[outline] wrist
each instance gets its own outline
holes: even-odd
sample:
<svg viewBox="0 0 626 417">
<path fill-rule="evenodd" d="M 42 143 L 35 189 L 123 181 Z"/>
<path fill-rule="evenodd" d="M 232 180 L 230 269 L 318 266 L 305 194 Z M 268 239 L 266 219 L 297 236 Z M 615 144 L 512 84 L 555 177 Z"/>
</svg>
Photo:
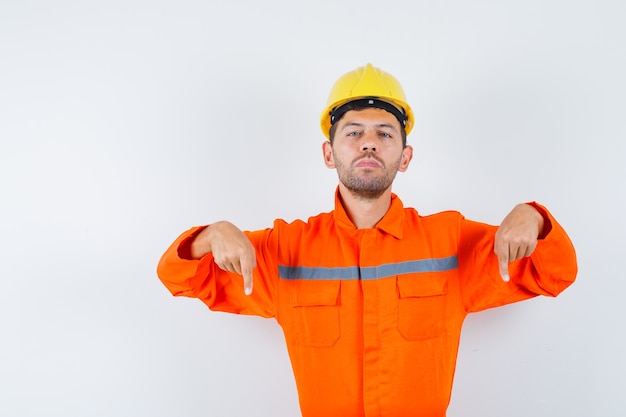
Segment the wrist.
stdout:
<svg viewBox="0 0 626 417">
<path fill-rule="evenodd" d="M 197 260 L 202 258 L 207 254 L 211 252 L 210 237 L 210 230 L 211 226 L 205 227 L 189 239 L 189 254 L 191 259 Z"/>
<path fill-rule="evenodd" d="M 533 208 L 534 208 L 538 218 L 538 240 L 544 239 L 548 235 L 552 228 L 550 217 L 547 212 L 542 206 L 535 202 L 528 202 L 525 204 Z"/>
</svg>

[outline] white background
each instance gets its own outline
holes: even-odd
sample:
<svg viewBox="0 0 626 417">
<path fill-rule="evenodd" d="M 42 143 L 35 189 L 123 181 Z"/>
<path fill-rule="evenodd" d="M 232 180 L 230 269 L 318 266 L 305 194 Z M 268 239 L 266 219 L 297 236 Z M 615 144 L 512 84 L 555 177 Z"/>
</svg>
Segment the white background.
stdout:
<svg viewBox="0 0 626 417">
<path fill-rule="evenodd" d="M 534 199 L 548 206 L 570 234 L 579 255 L 579 280 L 557 299 L 536 299 L 470 316 L 464 328 L 449 417 L 625 416 L 623 395 L 626 370 L 624 245 L 626 105 L 626 3 L 620 0 L 430 1 L 150 1 L 132 0 L 100 2 L 3 0 L 0 6 L 0 416 L 299 416 L 295 387 L 281 331 L 275 321 L 209 312 L 198 300 L 172 298 L 155 276 L 159 257 L 178 234 L 192 226 L 227 218 L 245 229 L 265 228 L 277 217 L 292 220 L 332 209 L 336 175 L 323 166 L 318 118 L 332 84 L 341 74 L 370 62 L 400 79 L 418 118 L 409 140 L 417 152 L 409 171 L 398 176 L 393 190 L 423 214 L 453 208 L 476 220 L 497 224 L 516 203 Z"/>
</svg>

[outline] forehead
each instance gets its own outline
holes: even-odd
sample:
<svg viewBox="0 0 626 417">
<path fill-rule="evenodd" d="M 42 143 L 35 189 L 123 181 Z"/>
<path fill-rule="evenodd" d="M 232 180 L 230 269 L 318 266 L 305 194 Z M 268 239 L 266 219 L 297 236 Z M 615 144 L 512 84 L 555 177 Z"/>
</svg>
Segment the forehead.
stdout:
<svg viewBox="0 0 626 417">
<path fill-rule="evenodd" d="M 355 110 L 351 110 L 345 113 L 339 122 L 337 127 L 341 128 L 348 124 L 379 125 L 388 125 L 397 129 L 400 129 L 400 124 L 396 117 L 392 114 L 383 109 L 377 108 L 365 108 L 367 109 Z"/>
</svg>

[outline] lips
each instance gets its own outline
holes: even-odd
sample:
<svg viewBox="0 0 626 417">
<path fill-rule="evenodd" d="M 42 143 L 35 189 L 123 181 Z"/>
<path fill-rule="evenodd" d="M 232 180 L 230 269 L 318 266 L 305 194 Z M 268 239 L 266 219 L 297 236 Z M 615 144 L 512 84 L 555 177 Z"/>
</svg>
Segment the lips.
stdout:
<svg viewBox="0 0 626 417">
<path fill-rule="evenodd" d="M 383 165 L 376 160 L 372 158 L 363 158 L 365 159 L 358 160 L 355 165 L 356 167 L 373 168 L 379 168 Z"/>
</svg>

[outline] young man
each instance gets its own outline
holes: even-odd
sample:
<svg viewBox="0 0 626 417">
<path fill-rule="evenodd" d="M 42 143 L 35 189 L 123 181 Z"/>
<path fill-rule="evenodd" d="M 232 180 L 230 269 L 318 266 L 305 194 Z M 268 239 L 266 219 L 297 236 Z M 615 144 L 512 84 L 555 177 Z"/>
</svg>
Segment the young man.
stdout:
<svg viewBox="0 0 626 417">
<path fill-rule="evenodd" d="M 338 171 L 339 183 L 335 195 L 335 210 L 289 224 L 277 219 L 272 228 L 244 233 L 232 224 L 223 221 L 185 231 L 164 254 L 158 266 L 158 275 L 173 295 L 200 298 L 211 310 L 274 317 L 283 328 L 299 394 L 303 417 L 363 416 L 444 417 L 449 402 L 462 323 L 467 314 L 541 295 L 556 296 L 573 282 L 578 271 L 574 249 L 566 233 L 546 209 L 536 203 L 518 204 L 505 218 L 499 227 L 474 222 L 453 211 L 422 217 L 414 209 L 406 208 L 390 189 L 396 173 L 406 171 L 412 157 L 412 147 L 406 145 L 406 137 L 413 125 L 413 114 L 395 77 L 368 64 L 342 76 L 332 89 L 327 109 L 322 113 L 321 128 L 329 140 L 322 145 L 325 165 Z"/>
</svg>

